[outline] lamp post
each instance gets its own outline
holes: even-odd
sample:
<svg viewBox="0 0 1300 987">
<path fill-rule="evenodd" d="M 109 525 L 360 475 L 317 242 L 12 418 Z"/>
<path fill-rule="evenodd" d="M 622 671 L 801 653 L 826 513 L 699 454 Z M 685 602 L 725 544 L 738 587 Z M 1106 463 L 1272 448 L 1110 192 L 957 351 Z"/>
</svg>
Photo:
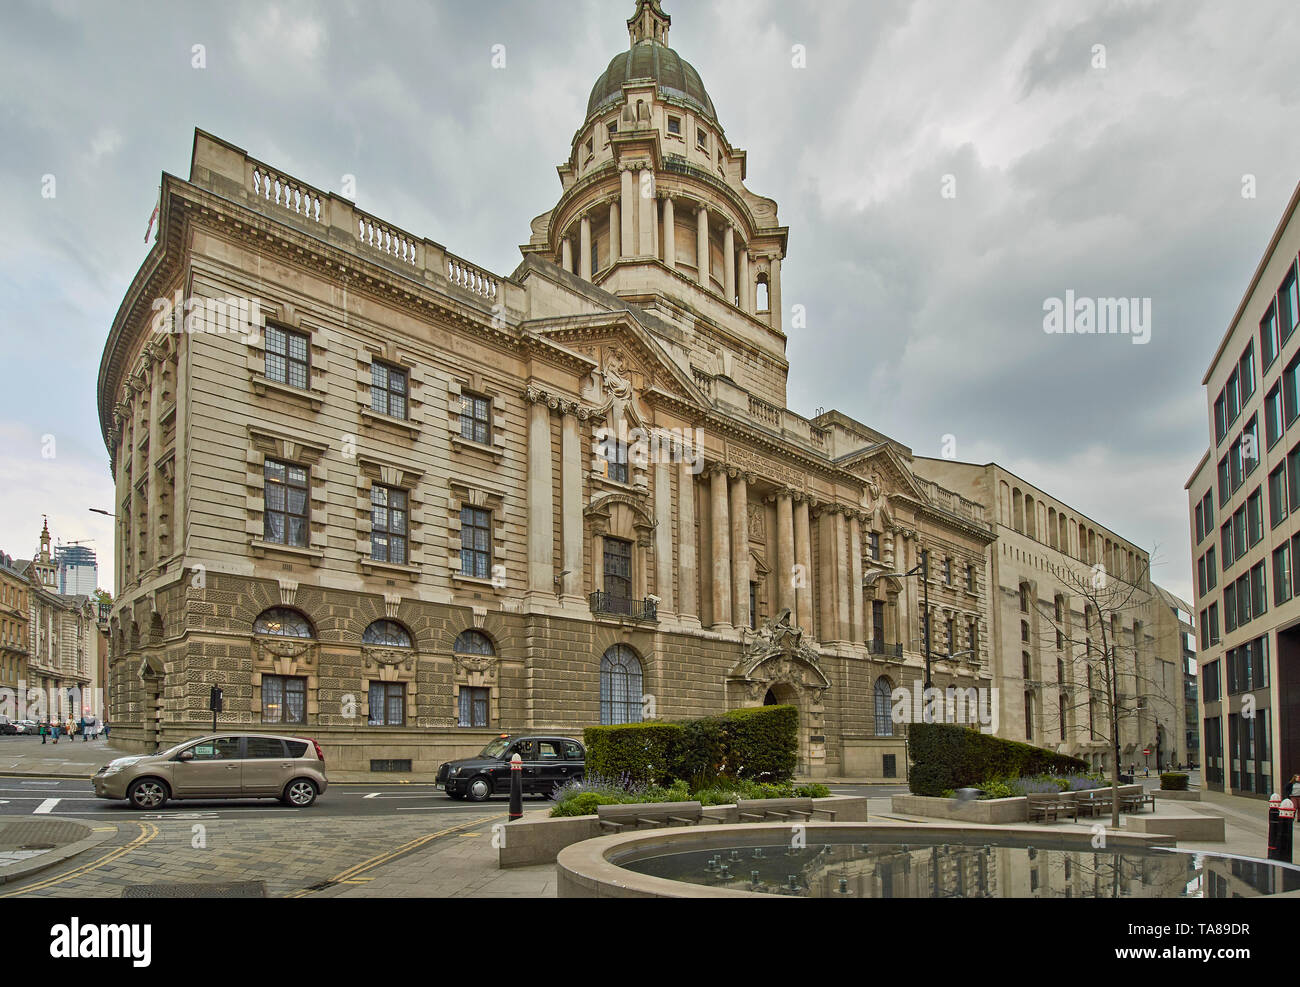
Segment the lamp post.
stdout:
<svg viewBox="0 0 1300 987">
<path fill-rule="evenodd" d="M 923 594 L 925 678 L 924 685 L 926 689 L 932 688 L 931 669 L 931 622 L 928 591 L 928 549 L 922 548 L 920 562 L 909 570 L 884 573 L 870 573 L 864 581 L 864 585 L 868 586 L 881 576 L 906 578 L 919 574 L 922 578 Z"/>
</svg>

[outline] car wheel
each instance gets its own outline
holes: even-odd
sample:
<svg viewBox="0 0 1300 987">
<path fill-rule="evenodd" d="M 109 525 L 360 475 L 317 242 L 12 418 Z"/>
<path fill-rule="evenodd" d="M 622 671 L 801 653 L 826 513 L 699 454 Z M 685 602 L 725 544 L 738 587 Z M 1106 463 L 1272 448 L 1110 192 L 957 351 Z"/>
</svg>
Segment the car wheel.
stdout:
<svg viewBox="0 0 1300 987">
<path fill-rule="evenodd" d="M 296 779 L 286 786 L 282 799 L 284 803 L 297 808 L 304 808 L 313 804 L 317 796 L 317 790 L 315 784 L 310 779 Z"/>
<path fill-rule="evenodd" d="M 158 779 L 150 778 L 138 779 L 130 785 L 127 792 L 127 799 L 134 808 L 141 809 L 157 809 L 162 807 L 170 796 L 167 785 Z"/>
<path fill-rule="evenodd" d="M 466 795 L 471 802 L 483 802 L 490 798 L 493 793 L 493 786 L 491 781 L 488 777 L 480 775 L 472 779 L 468 786 Z"/>
</svg>

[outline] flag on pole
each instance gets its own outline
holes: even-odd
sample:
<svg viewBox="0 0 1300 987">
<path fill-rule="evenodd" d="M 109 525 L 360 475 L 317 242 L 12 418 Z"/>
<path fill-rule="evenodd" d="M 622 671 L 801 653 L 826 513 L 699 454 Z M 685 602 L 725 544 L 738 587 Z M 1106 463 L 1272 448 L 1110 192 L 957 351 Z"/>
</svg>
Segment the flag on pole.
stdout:
<svg viewBox="0 0 1300 987">
<path fill-rule="evenodd" d="M 159 197 L 150 218 L 144 241 L 147 244 L 150 240 L 150 234 L 152 233 L 154 224 L 159 215 L 161 198 L 161 190 L 159 187 Z"/>
</svg>

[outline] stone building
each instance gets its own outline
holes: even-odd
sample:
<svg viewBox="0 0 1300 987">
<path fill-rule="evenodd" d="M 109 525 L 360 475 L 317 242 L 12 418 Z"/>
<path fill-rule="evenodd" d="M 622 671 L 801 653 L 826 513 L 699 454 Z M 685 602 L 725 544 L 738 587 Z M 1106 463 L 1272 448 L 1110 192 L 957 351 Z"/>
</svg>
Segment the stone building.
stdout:
<svg viewBox="0 0 1300 987">
<path fill-rule="evenodd" d="M 1300 185 L 1293 194 L 1203 376 L 1209 446 L 1187 482 L 1190 537 L 1195 568 L 1195 610 L 1199 640 L 1197 652 L 1203 774 L 1206 788 L 1264 800 L 1300 769 L 1300 601 L 1295 592 L 1300 541 L 1300 351 L 1300 292 L 1296 260 L 1300 254 Z"/>
<path fill-rule="evenodd" d="M 9 689 L 16 696 L 21 683 L 25 681 L 29 642 L 29 589 L 27 580 L 18 568 L 18 563 L 10 556 L 0 553 L 0 689 Z M 14 710 L 5 710 L 6 715 L 17 719 L 16 705 Z"/>
<path fill-rule="evenodd" d="M 428 776 L 442 759 L 474 751 L 499 730 L 579 730 L 593 723 L 702 715 L 737 706 L 789 701 L 801 710 L 800 764 L 806 774 L 880 779 L 904 776 L 903 727 L 891 717 L 890 693 L 922 675 L 921 586 L 908 572 L 924 549 L 949 561 L 946 574 L 931 568 L 936 685 L 987 686 L 986 562 L 994 535 L 981 505 L 913 474 L 909 448 L 836 411 L 810 419 L 788 408 L 780 275 L 788 238 L 774 203 L 745 187 L 746 153 L 730 142 L 697 72 L 667 45 L 669 19 L 656 0 L 640 0 L 628 24 L 631 44 L 600 74 L 564 165 L 558 204 L 534 220 L 519 268 L 502 277 L 198 131 L 188 180 L 163 175 L 160 235 L 126 294 L 106 342 L 99 378 L 99 413 L 116 483 L 116 599 L 110 619 L 113 740 L 147 750 L 206 729 L 210 686 L 224 688 L 223 724 L 272 726 L 320 738 L 337 778 L 394 770 Z"/>
<path fill-rule="evenodd" d="M 98 713 L 95 673 L 101 643 L 97 623 L 96 602 L 86 595 L 64 595 L 57 592 L 57 565 L 51 551 L 51 536 L 46 521 L 41 531 L 38 551 L 31 560 L 17 560 L 14 569 L 26 584 L 28 646 L 24 679 L 28 690 L 39 690 L 44 713 L 77 719 L 84 713 Z"/>
<path fill-rule="evenodd" d="M 1150 581 L 1148 553 L 997 464 L 971 464 L 952 460 L 917 457 L 915 470 L 977 502 L 988 505 L 997 540 L 990 553 L 988 598 L 992 641 L 992 679 L 999 692 L 999 736 L 1053 748 L 1102 768 L 1109 766 L 1113 757 L 1104 696 L 1104 673 L 1097 653 L 1102 637 L 1097 620 L 1108 620 L 1109 642 L 1116 645 L 1121 767 L 1187 762 L 1181 640 L 1175 619 L 1171 627 L 1161 590 Z M 1080 590 L 1096 578 L 1114 581 L 1115 591 L 1089 602 Z"/>
</svg>

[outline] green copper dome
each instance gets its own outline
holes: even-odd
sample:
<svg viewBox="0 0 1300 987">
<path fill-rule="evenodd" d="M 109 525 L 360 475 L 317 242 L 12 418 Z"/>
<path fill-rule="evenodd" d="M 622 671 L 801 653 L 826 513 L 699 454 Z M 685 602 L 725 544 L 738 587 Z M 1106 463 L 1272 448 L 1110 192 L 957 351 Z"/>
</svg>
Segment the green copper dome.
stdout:
<svg viewBox="0 0 1300 987">
<path fill-rule="evenodd" d="M 603 109 L 621 102 L 623 98 L 622 85 L 635 80 L 654 80 L 659 92 L 668 97 L 680 100 L 715 123 L 717 118 L 712 102 L 697 71 L 671 48 L 652 40 L 641 40 L 633 45 L 630 50 L 621 52 L 613 58 L 592 89 L 588 106 L 588 117 Z"/>
</svg>

